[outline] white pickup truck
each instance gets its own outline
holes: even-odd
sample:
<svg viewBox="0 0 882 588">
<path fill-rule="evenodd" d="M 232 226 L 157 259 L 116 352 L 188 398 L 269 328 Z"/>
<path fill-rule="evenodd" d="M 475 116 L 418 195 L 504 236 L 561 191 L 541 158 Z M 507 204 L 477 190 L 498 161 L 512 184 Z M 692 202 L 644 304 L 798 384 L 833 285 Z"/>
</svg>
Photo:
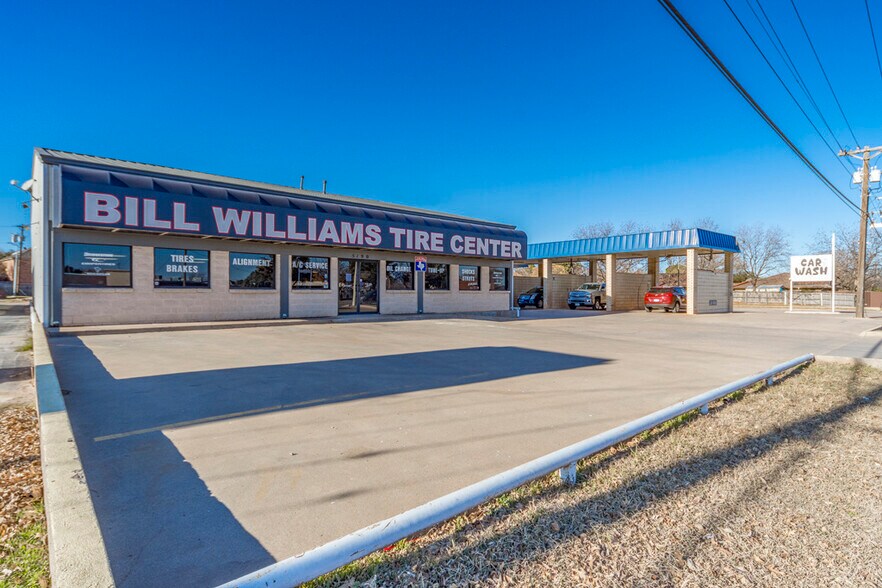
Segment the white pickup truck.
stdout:
<svg viewBox="0 0 882 588">
<path fill-rule="evenodd" d="M 569 292 L 567 300 L 568 308 L 575 309 L 581 306 L 588 306 L 596 310 L 606 309 L 607 300 L 605 283 L 584 283 L 575 290 Z"/>
</svg>

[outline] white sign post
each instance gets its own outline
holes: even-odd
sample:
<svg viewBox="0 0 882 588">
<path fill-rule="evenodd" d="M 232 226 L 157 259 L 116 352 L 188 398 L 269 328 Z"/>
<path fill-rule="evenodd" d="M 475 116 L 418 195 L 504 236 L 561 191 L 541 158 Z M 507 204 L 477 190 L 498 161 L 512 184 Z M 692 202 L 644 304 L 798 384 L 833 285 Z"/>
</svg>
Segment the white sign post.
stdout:
<svg viewBox="0 0 882 588">
<path fill-rule="evenodd" d="M 831 312 L 835 312 L 835 233 L 831 241 L 832 249 L 831 254 L 827 254 L 796 256 L 791 256 L 790 271 L 790 312 L 793 312 L 793 302 L 794 296 L 793 287 L 794 283 L 807 282 L 831 282 L 832 286 Z"/>
<path fill-rule="evenodd" d="M 831 312 L 835 314 L 836 293 L 835 270 L 835 255 L 836 251 L 835 244 L 835 233 L 833 232 L 831 240 L 832 271 L 831 278 L 832 291 Z"/>
</svg>

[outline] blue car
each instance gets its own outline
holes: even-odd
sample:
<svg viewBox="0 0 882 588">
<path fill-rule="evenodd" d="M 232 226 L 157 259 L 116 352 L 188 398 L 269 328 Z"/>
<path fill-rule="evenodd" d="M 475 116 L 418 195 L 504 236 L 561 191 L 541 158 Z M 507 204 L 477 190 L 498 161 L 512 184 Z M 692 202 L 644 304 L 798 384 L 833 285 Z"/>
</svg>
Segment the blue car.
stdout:
<svg viewBox="0 0 882 588">
<path fill-rule="evenodd" d="M 517 305 L 522 309 L 528 306 L 533 306 L 538 309 L 542 309 L 544 305 L 543 292 L 543 287 L 535 287 L 519 295 L 517 301 Z"/>
</svg>

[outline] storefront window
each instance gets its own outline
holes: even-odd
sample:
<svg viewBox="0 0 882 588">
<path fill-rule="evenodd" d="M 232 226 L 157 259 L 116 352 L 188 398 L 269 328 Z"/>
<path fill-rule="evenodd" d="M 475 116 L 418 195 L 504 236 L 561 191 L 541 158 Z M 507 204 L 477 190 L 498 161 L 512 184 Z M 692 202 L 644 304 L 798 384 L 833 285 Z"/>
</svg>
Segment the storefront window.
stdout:
<svg viewBox="0 0 882 588">
<path fill-rule="evenodd" d="M 132 251 L 130 246 L 97 245 L 74 243 L 63 243 L 63 273 L 62 286 L 67 287 L 131 287 L 131 261 Z"/>
<path fill-rule="evenodd" d="M 292 289 L 330 289 L 330 258 L 322 257 L 306 257 L 296 256 L 292 258 Z"/>
<path fill-rule="evenodd" d="M 412 262 L 388 261 L 386 264 L 386 290 L 412 290 L 414 283 L 414 267 Z"/>
<path fill-rule="evenodd" d="M 230 252 L 229 257 L 230 289 L 275 289 L 275 255 L 270 254 L 238 253 Z"/>
<path fill-rule="evenodd" d="M 491 267 L 489 271 L 490 273 L 490 290 L 495 291 L 505 291 L 509 290 L 508 277 L 509 273 L 508 268 L 500 267 Z"/>
<path fill-rule="evenodd" d="M 445 264 L 428 264 L 425 279 L 425 290 L 449 290 L 449 265 Z"/>
<path fill-rule="evenodd" d="M 480 269 L 478 266 L 460 265 L 459 268 L 459 290 L 464 291 L 481 291 L 480 276 Z"/>
<path fill-rule="evenodd" d="M 205 250 L 170 249 L 154 248 L 154 287 L 163 287 L 210 288 L 209 260 L 209 251 Z"/>
</svg>

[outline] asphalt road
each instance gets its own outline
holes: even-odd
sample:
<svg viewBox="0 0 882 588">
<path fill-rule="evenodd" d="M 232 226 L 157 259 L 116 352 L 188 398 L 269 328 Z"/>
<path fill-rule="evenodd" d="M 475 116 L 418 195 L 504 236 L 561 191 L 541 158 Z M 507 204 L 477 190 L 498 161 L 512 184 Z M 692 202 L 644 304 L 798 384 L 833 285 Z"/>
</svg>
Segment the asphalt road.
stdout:
<svg viewBox="0 0 882 588">
<path fill-rule="evenodd" d="M 790 315 L 775 311 L 698 316 L 578 311 L 529 311 L 517 322 L 460 319 L 338 323 L 221 330 L 53 337 L 51 346 L 116 582 L 119 586 L 212 585 L 310 548 L 464 486 L 667 405 L 810 351 L 821 355 L 861 340 L 858 334 L 881 323 L 839 315 Z"/>
<path fill-rule="evenodd" d="M 28 352 L 17 351 L 27 340 L 30 335 L 30 329 L 29 306 L 27 301 L 17 300 L 0 300 L 0 408 L 7 405 L 31 402 L 33 398 L 33 394 L 30 376 L 32 361 L 32 354 Z"/>
</svg>

